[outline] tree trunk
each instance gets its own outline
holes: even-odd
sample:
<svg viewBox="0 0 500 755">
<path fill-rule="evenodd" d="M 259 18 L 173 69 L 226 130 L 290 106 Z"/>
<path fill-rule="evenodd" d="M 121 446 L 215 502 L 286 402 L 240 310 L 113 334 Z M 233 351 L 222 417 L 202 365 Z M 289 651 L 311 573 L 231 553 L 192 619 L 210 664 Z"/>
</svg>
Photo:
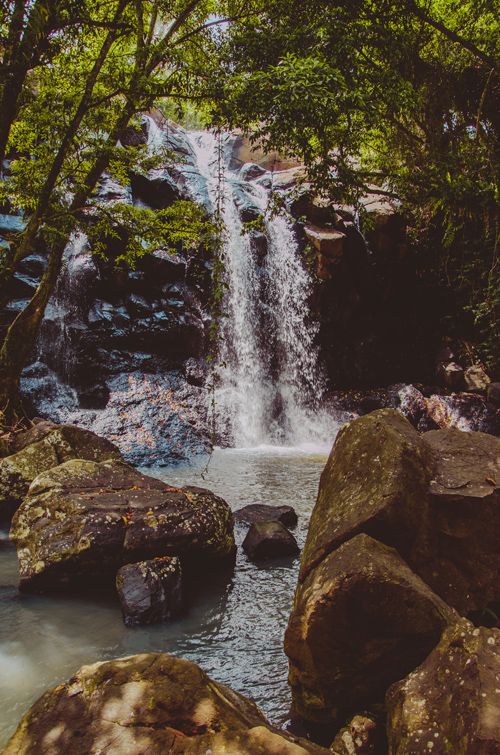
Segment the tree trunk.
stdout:
<svg viewBox="0 0 500 755">
<path fill-rule="evenodd" d="M 91 70 L 87 77 L 84 91 L 60 144 L 42 188 L 35 208 L 16 248 L 4 256 L 0 268 L 0 303 L 5 297 L 5 286 L 12 276 L 19 262 L 34 251 L 35 242 L 48 210 L 54 189 L 59 179 L 66 158 L 71 148 L 74 139 L 91 103 L 92 95 L 100 73 L 112 46 L 118 35 L 118 23 L 129 0 L 120 0 L 116 9 L 111 28 L 107 35 Z M 0 158 L 2 146 L 2 129 L 0 125 Z"/>
<path fill-rule="evenodd" d="M 23 416 L 19 392 L 21 374 L 33 350 L 46 307 L 52 293 L 60 271 L 62 258 L 65 247 L 65 242 L 60 242 L 51 250 L 48 266 L 34 295 L 24 310 L 20 312 L 7 331 L 0 353 L 0 408 L 3 412 L 5 422 L 11 425 Z"/>
<path fill-rule="evenodd" d="M 19 314 L 9 327 L 0 352 L 0 412 L 3 411 L 5 423 L 11 425 L 24 416 L 20 396 L 20 377 L 34 349 L 47 304 L 55 287 L 60 270 L 67 238 L 52 247 L 49 254 L 48 266 L 34 295 L 26 307 Z M 97 182 L 108 164 L 110 153 L 106 148 L 101 153 L 90 170 L 82 187 L 74 196 L 70 209 L 75 212 L 83 207 L 90 197 L 95 188 Z M 136 109 L 133 101 L 128 101 L 107 141 L 109 145 L 114 146 L 129 122 Z"/>
</svg>

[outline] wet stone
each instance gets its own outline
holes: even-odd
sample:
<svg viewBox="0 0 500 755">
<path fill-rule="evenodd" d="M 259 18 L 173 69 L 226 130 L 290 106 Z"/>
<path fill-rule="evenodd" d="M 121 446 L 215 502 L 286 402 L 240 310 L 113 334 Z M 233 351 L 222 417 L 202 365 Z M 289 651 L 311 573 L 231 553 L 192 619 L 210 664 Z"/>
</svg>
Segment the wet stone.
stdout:
<svg viewBox="0 0 500 755">
<path fill-rule="evenodd" d="M 251 524 L 257 522 L 272 521 L 272 520 L 281 522 L 286 528 L 292 528 L 296 526 L 298 521 L 297 515 L 293 507 L 285 505 L 283 506 L 274 506 L 263 504 L 250 504 L 234 512 L 234 521 Z"/>
<path fill-rule="evenodd" d="M 275 521 L 253 522 L 243 542 L 243 549 L 251 561 L 256 561 L 280 557 L 293 556 L 299 554 L 299 548 L 297 542 L 294 537 L 281 522 Z"/>
<path fill-rule="evenodd" d="M 163 557 L 125 565 L 118 570 L 116 580 L 116 585 L 121 604 L 124 622 L 128 626 L 157 623 L 173 618 L 182 611 L 182 574 L 180 560 L 175 557 Z"/>
</svg>

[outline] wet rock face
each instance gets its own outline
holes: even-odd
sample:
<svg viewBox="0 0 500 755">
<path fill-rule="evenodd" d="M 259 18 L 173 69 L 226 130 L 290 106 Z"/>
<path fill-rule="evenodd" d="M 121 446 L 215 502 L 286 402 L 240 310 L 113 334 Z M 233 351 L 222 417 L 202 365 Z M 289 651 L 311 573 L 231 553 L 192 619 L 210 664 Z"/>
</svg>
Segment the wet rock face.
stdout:
<svg viewBox="0 0 500 755">
<path fill-rule="evenodd" d="M 195 384 L 188 379 L 189 363 L 204 361 L 207 349 L 207 327 L 210 321 L 209 302 L 211 282 L 211 256 L 206 249 L 180 250 L 174 255 L 160 250 L 139 260 L 134 270 L 115 260 L 124 250 L 125 236 L 119 233 L 117 238 L 109 239 L 107 261 L 93 257 L 87 244 L 67 248 L 62 272 L 55 292 L 47 308 L 41 329 L 38 347 L 39 362 L 28 365 L 21 384 L 28 413 L 65 422 L 72 421 L 91 428 L 97 415 L 103 428 L 119 424 L 124 416 L 137 414 L 137 404 L 127 387 L 128 378 L 148 390 L 146 385 L 156 381 L 160 393 L 168 395 L 173 391 L 179 394 L 179 411 L 172 412 L 172 402 L 167 402 L 163 413 L 171 428 L 167 434 L 145 421 L 146 435 L 154 440 L 141 443 L 140 436 L 128 458 L 132 462 L 156 464 L 191 458 L 194 446 L 197 454 L 206 453 L 208 442 L 205 418 L 207 403 L 205 387 L 206 370 L 199 370 Z M 36 287 L 45 262 L 43 258 L 23 261 L 19 273 L 33 280 L 30 290 L 19 294 L 19 307 L 24 306 Z M 2 313 L 0 325 L 8 325 L 17 312 Z M 150 180 L 144 177 L 149 192 L 156 191 Z M 111 191 L 107 178 L 103 190 Z M 144 409 L 145 414 L 158 407 Z M 158 451 L 149 455 L 152 447 Z"/>
<path fill-rule="evenodd" d="M 37 476 L 70 459 L 83 459 L 91 461 L 102 461 L 110 459 L 121 459 L 121 453 L 114 444 L 90 431 L 69 425 L 59 426 L 50 422 L 40 422 L 27 431 L 14 435 L 11 441 L 8 455 L 0 461 L 0 521 L 8 519 L 19 505 L 28 491 L 30 484 Z"/>
<path fill-rule="evenodd" d="M 127 461 L 140 466 L 161 466 L 194 459 L 208 453 L 210 446 L 206 417 L 207 410 L 205 388 L 194 385 L 179 371 L 156 374 L 137 369 L 133 372 L 114 375 L 106 381 L 109 397 L 105 411 L 82 409 L 74 391 L 55 382 L 53 375 L 42 368 L 37 372 L 34 367 L 25 388 L 39 409 L 61 421 L 70 421 L 81 426 L 92 428 L 118 445 Z"/>
<path fill-rule="evenodd" d="M 489 755 L 500 751 L 500 717 L 499 694 L 500 668 L 500 631 L 496 629 L 476 628 L 468 622 L 463 621 L 446 630 L 439 644 L 422 664 L 405 679 L 390 688 L 387 695 L 389 755 L 406 755 L 431 752 L 435 755 Z"/>
<path fill-rule="evenodd" d="M 381 701 L 388 686 L 418 665 L 438 642 L 443 629 L 459 617 L 417 577 L 394 550 L 361 533 L 328 555 L 300 586 L 285 637 L 285 650 L 290 660 L 290 678 L 295 712 L 309 720 L 326 723 L 329 719 L 338 725 L 349 715 L 374 701 Z"/>
<path fill-rule="evenodd" d="M 369 704 L 381 704 L 386 687 L 412 670 L 437 645 L 442 629 L 458 621 L 458 614 L 477 617 L 500 601 L 498 574 L 500 567 L 500 439 L 481 433 L 466 433 L 455 430 L 436 430 L 420 435 L 398 411 L 383 409 L 357 419 L 340 431 L 323 474 L 302 558 L 297 593 L 284 644 L 290 660 L 290 678 L 295 709 L 308 721 L 337 724 Z"/>
<path fill-rule="evenodd" d="M 117 569 L 124 564 L 160 556 L 180 556 L 183 566 L 190 567 L 199 562 L 230 562 L 235 552 L 232 515 L 228 505 L 209 491 L 198 488 L 171 488 L 160 480 L 143 475 L 122 462 L 98 463 L 73 459 L 38 476 L 31 485 L 28 495 L 14 517 L 10 535 L 16 544 L 20 566 L 20 585 L 22 589 L 42 592 L 98 582 L 103 588 L 113 583 Z"/>
<path fill-rule="evenodd" d="M 134 626 L 162 622 L 179 614 L 182 609 L 182 578 L 180 560 L 176 557 L 163 557 L 122 566 L 117 572 L 116 585 L 121 604 L 124 622 L 128 626 Z"/>
<path fill-rule="evenodd" d="M 253 561 L 265 560 L 271 558 L 293 556 L 299 554 L 299 547 L 294 537 L 280 521 L 260 521 L 252 524 L 243 542 L 243 548 L 248 557 Z"/>
<path fill-rule="evenodd" d="M 146 752 L 197 755 L 208 753 L 230 753 L 234 755 L 305 755 L 309 753 L 328 753 L 325 749 L 271 727 L 255 704 L 227 687 L 212 680 L 195 664 L 166 654 L 144 654 L 83 667 L 67 682 L 45 693 L 24 717 L 4 751 L 4 755 L 61 755 L 68 753 L 106 753 L 110 755 L 142 755 Z"/>
</svg>

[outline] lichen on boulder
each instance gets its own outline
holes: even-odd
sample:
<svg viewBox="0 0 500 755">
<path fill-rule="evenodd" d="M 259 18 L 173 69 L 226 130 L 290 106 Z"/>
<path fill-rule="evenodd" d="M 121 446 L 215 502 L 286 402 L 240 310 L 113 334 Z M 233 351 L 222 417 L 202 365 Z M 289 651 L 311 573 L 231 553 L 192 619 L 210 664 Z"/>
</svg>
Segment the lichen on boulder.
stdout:
<svg viewBox="0 0 500 755">
<path fill-rule="evenodd" d="M 470 622 L 463 620 L 445 631 L 439 644 L 418 668 L 405 679 L 392 686 L 387 693 L 389 755 L 415 755 L 420 752 L 435 755 L 491 755 L 500 752 L 500 630 L 473 626 Z"/>
<path fill-rule="evenodd" d="M 338 726 L 343 716 L 352 715 L 364 707 L 382 702 L 386 687 L 411 671 L 436 645 L 443 629 L 461 616 L 478 619 L 494 610 L 500 599 L 500 439 L 481 433 L 445 429 L 419 434 L 398 410 L 382 409 L 355 420 L 340 431 L 323 473 L 302 557 L 298 586 L 285 640 L 295 709 L 307 722 Z M 435 621 L 437 605 L 441 621 Z"/>
<path fill-rule="evenodd" d="M 200 562 L 225 562 L 233 558 L 235 549 L 232 516 L 228 503 L 207 490 L 192 487 L 182 488 L 171 487 L 158 479 L 144 475 L 121 461 L 99 462 L 70 460 L 38 476 L 31 485 L 27 496 L 13 518 L 10 536 L 16 544 L 20 568 L 20 587 L 25 590 L 44 591 L 97 582 L 102 585 L 113 586 L 117 569 L 124 564 L 160 556 L 180 556 L 183 567 Z"/>
<path fill-rule="evenodd" d="M 114 444 L 90 431 L 70 425 L 58 425 L 46 421 L 36 424 L 28 430 L 15 435 L 9 445 L 10 454 L 0 461 L 0 520 L 9 519 L 26 494 L 32 481 L 40 474 L 71 459 L 77 458 L 97 462 L 122 458 L 120 451 Z"/>
<path fill-rule="evenodd" d="M 174 753 L 186 755 L 225 755 L 302 755 L 328 753 L 325 749 L 272 727 L 254 703 L 227 687 L 212 680 L 194 663 L 165 654 L 151 653 L 85 666 L 70 680 L 45 693 L 26 714 L 5 749 L 3 755 L 62 755 L 81 753 L 87 755 L 142 755 L 146 753 Z"/>
</svg>

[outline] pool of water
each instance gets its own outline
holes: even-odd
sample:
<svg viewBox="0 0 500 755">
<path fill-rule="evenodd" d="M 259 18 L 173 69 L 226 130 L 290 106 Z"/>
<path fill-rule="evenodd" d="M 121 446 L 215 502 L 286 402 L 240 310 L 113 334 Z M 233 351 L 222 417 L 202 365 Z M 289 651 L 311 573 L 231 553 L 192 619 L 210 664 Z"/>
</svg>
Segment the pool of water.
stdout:
<svg viewBox="0 0 500 755">
<path fill-rule="evenodd" d="M 235 575 L 201 591 L 185 616 L 175 622 L 129 630 L 123 625 L 119 607 L 99 600 L 58 598 L 20 595 L 17 590 L 17 563 L 15 550 L 0 538 L 0 747 L 5 742 L 30 704 L 46 689 L 68 678 L 83 664 L 140 652 L 163 651 L 196 661 L 214 678 L 253 698 L 274 724 L 283 725 L 288 717 L 290 698 L 287 682 L 287 661 L 283 651 L 283 637 L 292 603 L 299 561 L 295 559 L 269 563 L 265 568 L 259 568 L 248 561 L 239 547 Z M 315 501 L 320 474 L 325 464 L 326 455 L 268 448 L 253 450 L 215 450 L 207 470 L 189 467 L 148 471 L 174 485 L 193 484 L 209 488 L 226 499 L 234 510 L 250 503 L 294 506 L 299 516 L 299 523 L 295 533 L 300 545 L 304 543 L 309 517 Z M 237 542 L 240 546 L 247 527 L 237 526 L 236 531 Z"/>
</svg>

